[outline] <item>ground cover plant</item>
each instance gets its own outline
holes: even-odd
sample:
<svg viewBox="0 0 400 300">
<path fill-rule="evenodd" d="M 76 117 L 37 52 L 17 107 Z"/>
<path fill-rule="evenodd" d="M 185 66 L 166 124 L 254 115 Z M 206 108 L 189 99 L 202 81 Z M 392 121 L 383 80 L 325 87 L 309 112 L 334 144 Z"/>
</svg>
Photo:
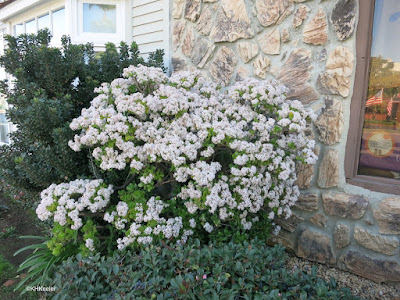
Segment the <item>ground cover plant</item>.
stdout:
<svg viewBox="0 0 400 300">
<path fill-rule="evenodd" d="M 317 278 L 315 268 L 309 275 L 299 271 L 293 272 L 284 268 L 286 257 L 284 250 L 281 246 L 267 247 L 262 241 L 256 240 L 240 243 L 231 242 L 220 245 L 213 243 L 201 246 L 198 240 L 190 244 L 185 245 L 176 249 L 166 247 L 161 243 L 150 246 L 138 252 L 126 251 L 118 252 L 112 256 L 104 257 L 99 254 L 85 258 L 80 255 L 75 258 L 68 259 L 57 272 L 51 284 L 56 287 L 57 291 L 54 299 L 190 299 L 338 299 L 360 299 L 353 296 L 348 289 L 338 289 L 333 278 L 329 283 Z"/>
</svg>

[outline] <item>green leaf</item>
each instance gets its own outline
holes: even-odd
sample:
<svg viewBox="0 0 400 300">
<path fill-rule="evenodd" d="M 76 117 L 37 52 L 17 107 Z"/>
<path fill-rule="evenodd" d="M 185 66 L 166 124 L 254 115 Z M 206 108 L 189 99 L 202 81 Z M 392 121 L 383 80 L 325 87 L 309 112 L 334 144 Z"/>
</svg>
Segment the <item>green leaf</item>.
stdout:
<svg viewBox="0 0 400 300">
<path fill-rule="evenodd" d="M 303 300 L 307 299 L 307 293 L 304 291 L 303 290 L 300 294 L 300 299 Z"/>
<path fill-rule="evenodd" d="M 42 251 L 39 251 L 32 253 L 27 259 L 20 264 L 19 268 L 23 267 L 24 265 L 30 261 L 39 257 L 43 256 L 43 252 Z"/>
<path fill-rule="evenodd" d="M 243 267 L 240 261 L 236 261 L 235 268 L 236 271 L 241 272 L 243 269 Z"/>
<path fill-rule="evenodd" d="M 25 278 L 20 281 L 14 289 L 14 291 L 16 291 L 30 279 L 33 278 L 41 272 L 46 267 L 44 266 L 43 266 L 36 269 L 35 270 L 35 271 L 28 273 L 28 274 Z M 31 285 L 35 285 L 36 284 L 40 281 L 40 277 L 36 279 Z M 22 293 L 26 292 L 25 288 L 22 292 Z"/>
<path fill-rule="evenodd" d="M 50 238 L 43 236 L 37 236 L 27 235 L 25 236 L 19 236 L 20 239 L 38 239 L 46 241 L 50 240 Z"/>
<path fill-rule="evenodd" d="M 47 247 L 46 243 L 42 243 L 44 244 L 39 244 L 29 245 L 20 249 L 14 253 L 14 257 L 15 256 L 24 251 L 32 249 L 36 250 L 37 249 L 46 249 Z"/>
<path fill-rule="evenodd" d="M 113 271 L 115 275 L 117 275 L 119 271 L 119 265 L 117 264 L 113 266 Z"/>
<path fill-rule="evenodd" d="M 43 258 L 43 256 L 38 257 L 40 258 L 34 259 L 26 263 L 24 262 L 19 266 L 18 271 L 19 272 L 25 269 L 29 268 L 33 266 L 35 266 L 35 267 L 39 265 L 46 264 L 47 262 L 45 258 Z"/>
</svg>

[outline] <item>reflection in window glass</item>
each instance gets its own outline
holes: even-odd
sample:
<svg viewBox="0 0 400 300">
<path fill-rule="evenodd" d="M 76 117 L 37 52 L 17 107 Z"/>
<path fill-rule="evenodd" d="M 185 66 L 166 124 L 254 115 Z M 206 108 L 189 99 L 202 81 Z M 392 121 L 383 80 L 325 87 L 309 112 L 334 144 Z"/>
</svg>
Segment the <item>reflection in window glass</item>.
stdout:
<svg viewBox="0 0 400 300">
<path fill-rule="evenodd" d="M 116 33 L 116 5 L 93 4 L 85 3 L 83 5 L 83 32 L 104 33 Z"/>
<path fill-rule="evenodd" d="M 0 98 L 0 143 L 9 143 L 8 131 L 9 127 L 5 114 L 6 112 L 6 103 L 4 98 Z"/>
<path fill-rule="evenodd" d="M 399 36 L 400 30 L 400 1 L 396 0 L 376 0 L 375 5 L 373 35 L 368 93 L 365 112 L 358 174 L 393 178 L 400 179 L 400 59 L 400 40 Z"/>
<path fill-rule="evenodd" d="M 14 26 L 14 32 L 16 36 L 24 33 L 24 25 L 22 24 L 18 24 Z"/>
<path fill-rule="evenodd" d="M 27 35 L 28 34 L 32 34 L 36 33 L 36 23 L 34 18 L 33 20 L 27 21 L 25 25 Z"/>
<path fill-rule="evenodd" d="M 8 127 L 8 123 L 4 123 L 0 121 L 0 143 L 9 143 L 9 135 L 8 137 L 9 132 Z M 0 114 L 0 119 L 2 119 L 4 115 L 2 114 Z M 4 118 L 5 120 L 5 117 Z"/>
<path fill-rule="evenodd" d="M 53 28 L 52 32 L 55 39 L 56 38 L 58 39 L 55 41 L 59 42 L 62 35 L 66 33 L 65 28 L 65 10 L 63 7 L 62 9 L 55 11 L 52 14 L 52 22 Z"/>
<path fill-rule="evenodd" d="M 41 29 L 47 28 L 50 29 L 50 18 L 49 14 L 45 14 L 47 15 L 44 15 L 38 18 L 38 27 L 39 31 Z"/>
</svg>

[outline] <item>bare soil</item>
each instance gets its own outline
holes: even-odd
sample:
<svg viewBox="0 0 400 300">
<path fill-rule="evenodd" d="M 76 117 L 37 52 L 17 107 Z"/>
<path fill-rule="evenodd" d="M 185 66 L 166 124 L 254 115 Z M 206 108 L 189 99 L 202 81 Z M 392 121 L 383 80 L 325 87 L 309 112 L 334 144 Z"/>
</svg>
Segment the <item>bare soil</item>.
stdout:
<svg viewBox="0 0 400 300">
<path fill-rule="evenodd" d="M 18 267 L 26 258 L 31 252 L 29 251 L 25 251 L 15 256 L 14 255 L 15 252 L 23 247 L 40 242 L 40 240 L 28 239 L 20 239 L 19 236 L 31 235 L 36 236 L 40 236 L 44 234 L 41 231 L 37 226 L 37 221 L 34 212 L 25 209 L 21 207 L 16 202 L 9 199 L 0 194 L 0 254 L 4 256 L 8 261 Z M 10 237 L 1 237 L 1 232 L 12 227 L 16 228 L 15 231 Z"/>
</svg>

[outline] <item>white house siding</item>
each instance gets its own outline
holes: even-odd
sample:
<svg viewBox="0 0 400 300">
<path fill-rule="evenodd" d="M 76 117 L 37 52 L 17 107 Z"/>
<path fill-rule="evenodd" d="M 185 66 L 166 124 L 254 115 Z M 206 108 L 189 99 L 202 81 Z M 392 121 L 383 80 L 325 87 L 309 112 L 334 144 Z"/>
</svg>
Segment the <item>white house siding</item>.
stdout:
<svg viewBox="0 0 400 300">
<path fill-rule="evenodd" d="M 132 30 L 133 40 L 138 44 L 141 54 L 146 58 L 150 52 L 154 52 L 157 49 L 163 49 L 165 53 L 164 59 L 166 68 L 169 68 L 170 53 L 169 40 L 170 42 L 169 4 L 169 0 L 133 0 L 132 15 Z"/>
<path fill-rule="evenodd" d="M 4 53 L 5 46 L 5 42 L 4 38 L 7 33 L 7 31 L 6 24 L 0 22 L 0 55 L 3 55 Z M 0 80 L 2 80 L 6 78 L 6 74 L 3 68 L 0 68 Z"/>
<path fill-rule="evenodd" d="M 3 94 L 0 94 L 0 146 L 4 143 L 8 143 L 9 141 L 8 137 L 7 135 L 10 129 L 10 124 L 6 121 L 5 114 L 5 110 L 7 107 L 7 105 L 5 97 Z M 4 23 L 0 23 L 0 55 L 4 55 L 4 50 L 5 42 L 4 37 L 6 34 L 6 26 Z M 5 68 L 0 68 L 0 80 L 2 80 L 6 79 L 6 73 L 4 69 Z"/>
</svg>

